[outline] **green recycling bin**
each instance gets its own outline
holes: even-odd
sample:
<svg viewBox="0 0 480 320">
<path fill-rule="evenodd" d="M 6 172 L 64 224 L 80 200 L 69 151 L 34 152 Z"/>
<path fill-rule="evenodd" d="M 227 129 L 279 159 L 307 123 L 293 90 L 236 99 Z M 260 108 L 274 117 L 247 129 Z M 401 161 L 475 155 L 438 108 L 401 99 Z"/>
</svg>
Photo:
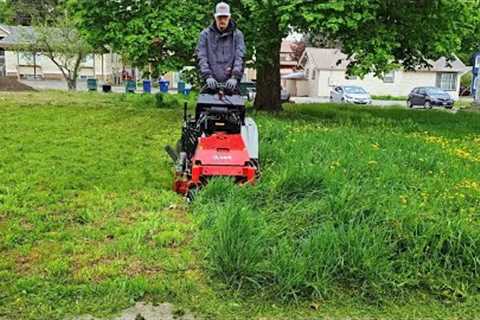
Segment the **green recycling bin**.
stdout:
<svg viewBox="0 0 480 320">
<path fill-rule="evenodd" d="M 97 91 L 97 80 L 95 79 L 87 79 L 87 87 L 89 91 Z"/>
<path fill-rule="evenodd" d="M 125 88 L 125 92 L 128 93 L 135 93 L 136 91 L 136 81 L 132 80 L 127 80 L 126 83 Z"/>
<path fill-rule="evenodd" d="M 241 96 L 248 96 L 248 92 L 250 88 L 256 88 L 256 83 L 251 81 L 243 81 L 245 82 L 241 82 L 239 86 L 240 86 L 240 92 Z"/>
<path fill-rule="evenodd" d="M 184 81 L 180 80 L 181 81 L 178 81 L 177 87 L 177 91 L 179 94 L 183 94 L 185 90 L 185 85 L 186 85 Z"/>
</svg>

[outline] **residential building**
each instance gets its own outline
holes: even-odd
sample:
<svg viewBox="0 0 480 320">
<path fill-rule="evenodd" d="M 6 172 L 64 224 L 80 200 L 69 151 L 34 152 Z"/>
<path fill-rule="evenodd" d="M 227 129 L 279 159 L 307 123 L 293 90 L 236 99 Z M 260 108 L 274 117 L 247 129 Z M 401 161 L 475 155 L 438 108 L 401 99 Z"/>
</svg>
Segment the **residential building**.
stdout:
<svg viewBox="0 0 480 320">
<path fill-rule="evenodd" d="M 380 78 L 376 77 L 372 74 L 368 74 L 363 78 L 347 75 L 347 66 L 349 62 L 346 55 L 339 49 L 328 49 L 307 47 L 299 62 L 299 68 L 303 69 L 303 75 L 299 79 L 291 80 L 296 82 L 296 90 L 300 91 L 308 96 L 315 97 L 328 97 L 332 89 L 337 86 L 344 85 L 357 85 L 362 87 L 368 91 L 371 95 L 384 96 L 407 96 L 413 88 L 425 86 L 435 86 L 443 89 L 449 93 L 454 99 L 458 99 L 460 87 L 460 79 L 462 75 L 472 69 L 466 67 L 458 58 L 452 61 L 442 58 L 436 61 L 429 61 L 431 68 L 419 68 L 414 71 L 408 71 L 401 69 L 393 71 Z"/>
<path fill-rule="evenodd" d="M 39 53 L 25 52 L 15 48 L 21 44 L 22 35 L 34 33 L 32 27 L 0 25 L 0 76 L 4 76 L 21 79 L 37 79 L 62 80 L 63 76 L 60 69 L 46 56 Z M 79 72 L 79 79 L 96 78 L 100 80 L 109 81 L 117 83 L 120 81 L 123 68 L 122 62 L 120 56 L 114 53 L 98 54 L 92 53 L 83 58 Z"/>
</svg>

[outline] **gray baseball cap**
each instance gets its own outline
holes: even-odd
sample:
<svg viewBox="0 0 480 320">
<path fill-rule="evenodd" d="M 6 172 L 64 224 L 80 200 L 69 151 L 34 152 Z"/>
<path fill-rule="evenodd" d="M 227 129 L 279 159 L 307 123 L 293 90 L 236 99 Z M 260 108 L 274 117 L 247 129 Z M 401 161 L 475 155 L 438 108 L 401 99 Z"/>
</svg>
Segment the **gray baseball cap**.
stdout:
<svg viewBox="0 0 480 320">
<path fill-rule="evenodd" d="M 217 4 L 216 8 L 215 17 L 224 16 L 231 16 L 230 10 L 230 6 L 226 3 L 225 2 L 221 2 Z"/>
</svg>

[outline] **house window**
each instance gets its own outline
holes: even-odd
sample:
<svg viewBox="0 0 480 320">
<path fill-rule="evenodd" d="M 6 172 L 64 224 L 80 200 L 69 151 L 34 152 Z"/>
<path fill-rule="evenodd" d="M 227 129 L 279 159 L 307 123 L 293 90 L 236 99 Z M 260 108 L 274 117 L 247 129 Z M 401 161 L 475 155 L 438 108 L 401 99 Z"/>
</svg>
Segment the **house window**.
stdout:
<svg viewBox="0 0 480 320">
<path fill-rule="evenodd" d="M 383 78 L 383 82 L 386 83 L 394 83 L 395 81 L 395 72 L 394 71 L 384 74 Z"/>
<path fill-rule="evenodd" d="M 33 54 L 31 53 L 26 52 L 23 52 L 19 53 L 19 64 L 26 65 L 33 64 Z"/>
<path fill-rule="evenodd" d="M 457 74 L 455 73 L 438 73 L 437 76 L 437 86 L 446 91 L 455 91 L 457 86 Z"/>
<path fill-rule="evenodd" d="M 312 80 L 315 80 L 316 78 L 316 70 L 313 70 L 312 76 Z"/>
<path fill-rule="evenodd" d="M 81 62 L 83 65 L 92 66 L 93 66 L 93 54 L 89 54 L 85 55 L 82 59 Z"/>
<path fill-rule="evenodd" d="M 308 68 L 306 69 L 305 78 L 308 79 L 309 79 L 310 70 Z"/>
</svg>

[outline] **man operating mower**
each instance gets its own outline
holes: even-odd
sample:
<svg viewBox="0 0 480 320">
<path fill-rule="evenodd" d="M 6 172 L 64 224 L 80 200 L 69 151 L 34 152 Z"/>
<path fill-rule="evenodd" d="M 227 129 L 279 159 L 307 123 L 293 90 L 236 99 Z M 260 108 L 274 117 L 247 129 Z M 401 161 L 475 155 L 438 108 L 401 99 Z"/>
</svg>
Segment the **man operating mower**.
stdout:
<svg viewBox="0 0 480 320">
<path fill-rule="evenodd" d="M 243 34 L 237 29 L 235 23 L 231 19 L 229 5 L 223 2 L 216 5 L 215 20 L 212 25 L 202 31 L 196 52 L 201 74 L 206 83 L 206 88 L 198 97 L 194 116 L 187 114 L 187 104 L 185 104 L 181 139 L 177 142 L 177 149 L 167 145 L 166 150 L 175 164 L 175 171 L 174 190 L 186 197 L 188 201 L 192 201 L 196 193 L 213 177 L 228 177 L 240 184 L 255 183 L 259 173 L 259 154 L 258 131 L 255 121 L 251 118 L 245 116 L 246 111 L 244 99 L 239 95 L 239 83 L 243 75 L 244 69 L 245 44 Z"/>
<path fill-rule="evenodd" d="M 202 31 L 197 49 L 197 55 L 201 76 L 205 81 L 208 92 L 216 91 L 220 83 L 225 84 L 225 88 L 234 93 L 239 93 L 239 83 L 243 76 L 245 66 L 244 59 L 246 50 L 243 33 L 236 27 L 236 23 L 231 18 L 230 7 L 227 3 L 221 2 L 216 7 L 215 16 L 215 21 L 207 28 Z"/>
</svg>

